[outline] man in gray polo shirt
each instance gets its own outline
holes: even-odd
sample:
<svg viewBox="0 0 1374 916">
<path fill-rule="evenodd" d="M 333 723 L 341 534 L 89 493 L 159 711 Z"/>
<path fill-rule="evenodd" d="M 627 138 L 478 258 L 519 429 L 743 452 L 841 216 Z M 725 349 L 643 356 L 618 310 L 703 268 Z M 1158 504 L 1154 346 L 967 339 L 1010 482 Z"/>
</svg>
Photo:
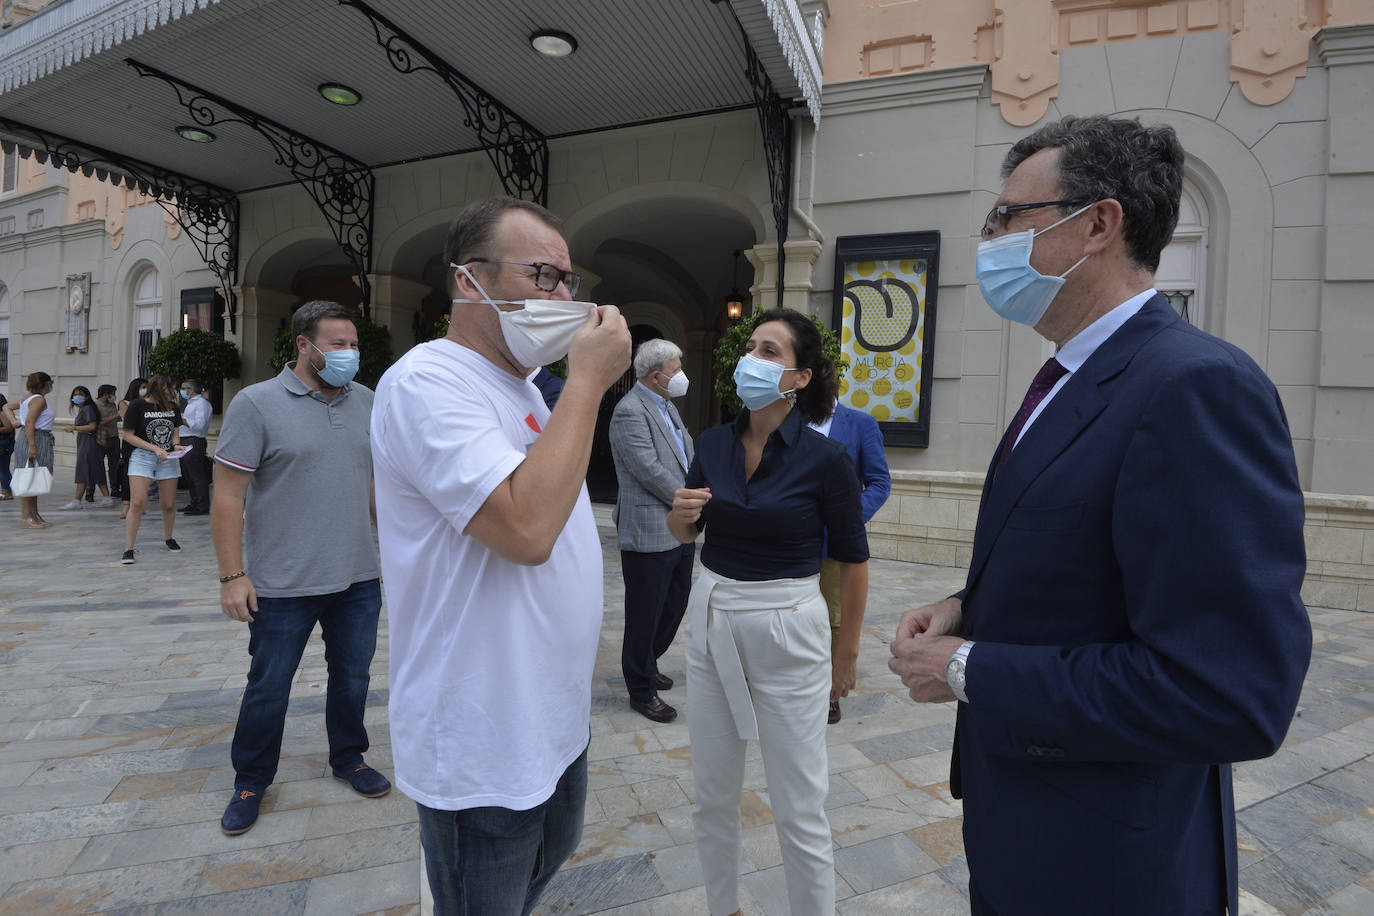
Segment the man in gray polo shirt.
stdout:
<svg viewBox="0 0 1374 916">
<path fill-rule="evenodd" d="M 244 388 L 226 409 L 215 458 L 220 467 L 212 501 L 211 526 L 220 572 L 222 610 L 229 618 L 249 623 L 251 663 L 231 750 L 236 788 L 220 822 L 225 834 L 242 834 L 256 822 L 261 797 L 276 775 L 291 685 L 314 625 L 320 623 L 328 669 L 326 721 L 332 775 L 366 797 L 379 797 L 390 791 L 390 781 L 362 761 L 369 744 L 363 720 L 381 603 L 378 560 L 372 537 L 370 422 L 373 391 L 352 381 L 358 366 L 358 337 L 351 310 L 334 302 L 312 301 L 300 307 L 291 318 L 298 358 L 273 379 Z"/>
</svg>

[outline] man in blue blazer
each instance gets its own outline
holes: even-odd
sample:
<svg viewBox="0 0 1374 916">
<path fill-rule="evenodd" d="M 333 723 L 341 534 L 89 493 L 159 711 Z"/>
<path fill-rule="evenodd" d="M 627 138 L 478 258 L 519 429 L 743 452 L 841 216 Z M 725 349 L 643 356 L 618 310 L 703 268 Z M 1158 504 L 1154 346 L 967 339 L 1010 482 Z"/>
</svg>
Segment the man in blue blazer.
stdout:
<svg viewBox="0 0 1374 916">
<path fill-rule="evenodd" d="M 989 465 L 965 589 L 938 604 L 906 612 L 892 646 L 892 667 L 920 702 L 959 700 L 950 789 L 964 801 L 964 837 L 973 914 L 1236 914 L 1237 856 L 1230 762 L 1266 757 L 1280 746 L 1295 710 L 1310 656 L 1312 630 L 1298 594 L 1305 570 L 1302 499 L 1286 420 L 1275 387 L 1245 353 L 1184 323 L 1152 288 L 1157 261 L 1176 224 L 1184 154 L 1172 129 L 1100 117 L 1062 119 L 1017 142 L 1004 160 L 1005 187 L 985 225 L 976 265 L 981 290 L 998 314 L 1028 324 L 1057 347 Z"/>
<path fill-rule="evenodd" d="M 808 425 L 830 438 L 843 444 L 853 463 L 859 478 L 863 519 L 866 525 L 887 500 L 891 489 L 891 481 L 882 434 L 876 420 L 869 414 L 841 405 L 837 401 L 831 417 L 823 423 Z M 837 651 L 841 617 L 841 582 L 840 563 L 826 556 L 822 560 L 819 585 L 828 607 L 832 636 L 832 652 Z M 841 720 L 840 702 L 836 699 L 829 702 L 828 723 L 835 724 Z"/>
</svg>

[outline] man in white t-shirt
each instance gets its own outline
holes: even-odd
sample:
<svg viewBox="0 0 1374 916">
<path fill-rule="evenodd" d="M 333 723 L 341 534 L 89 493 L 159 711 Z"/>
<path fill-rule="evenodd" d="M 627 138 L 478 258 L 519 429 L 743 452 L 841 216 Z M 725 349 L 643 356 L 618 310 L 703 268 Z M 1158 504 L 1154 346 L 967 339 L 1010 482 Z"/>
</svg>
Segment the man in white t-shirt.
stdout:
<svg viewBox="0 0 1374 916">
<path fill-rule="evenodd" d="M 390 368 L 378 385 L 371 426 L 381 555 L 390 633 L 390 722 L 396 785 L 417 802 L 427 871 L 437 913 L 528 914 L 548 881 L 577 846 L 583 819 L 592 676 L 603 610 L 601 549 L 584 482 L 601 396 L 630 365 L 630 334 L 617 308 L 574 302 L 579 285 L 557 218 L 537 204 L 500 197 L 470 204 L 451 224 L 445 251 L 452 308 L 448 336 L 414 348 Z M 568 381 L 552 415 L 529 377 L 533 368 L 569 355 Z"/>
</svg>

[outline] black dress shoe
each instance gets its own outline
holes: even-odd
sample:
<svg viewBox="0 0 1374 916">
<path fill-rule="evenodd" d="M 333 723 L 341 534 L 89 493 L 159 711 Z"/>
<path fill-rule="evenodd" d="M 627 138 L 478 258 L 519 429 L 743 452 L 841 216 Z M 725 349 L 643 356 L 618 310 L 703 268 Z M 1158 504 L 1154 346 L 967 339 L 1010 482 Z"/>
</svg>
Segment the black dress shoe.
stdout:
<svg viewBox="0 0 1374 916">
<path fill-rule="evenodd" d="M 655 696 L 649 701 L 639 701 L 631 698 L 630 704 L 633 709 L 652 721 L 664 723 L 673 721 L 677 716 L 677 712 L 675 708 L 663 702 L 659 697 Z"/>
<path fill-rule="evenodd" d="M 208 509 L 192 508 L 188 508 L 181 510 L 183 515 L 190 516 L 202 516 L 210 514 Z"/>
<path fill-rule="evenodd" d="M 674 680 L 670 677 L 660 673 L 656 673 L 654 677 L 654 684 L 657 690 L 669 690 L 673 688 L 674 684 Z"/>
</svg>

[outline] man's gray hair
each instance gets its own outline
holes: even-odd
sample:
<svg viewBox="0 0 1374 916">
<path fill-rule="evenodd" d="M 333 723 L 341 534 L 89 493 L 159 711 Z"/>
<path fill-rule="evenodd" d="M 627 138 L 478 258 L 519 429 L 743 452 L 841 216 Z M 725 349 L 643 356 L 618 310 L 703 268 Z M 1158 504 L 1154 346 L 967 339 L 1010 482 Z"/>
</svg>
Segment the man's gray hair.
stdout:
<svg viewBox="0 0 1374 916">
<path fill-rule="evenodd" d="M 340 318 L 356 323 L 353 310 L 339 303 L 327 300 L 312 300 L 299 307 L 292 315 L 291 324 L 293 337 L 302 336 L 313 342 L 317 334 L 318 327 L 321 321 L 330 318 Z"/>
<path fill-rule="evenodd" d="M 205 387 L 203 383 L 199 380 L 194 378 L 188 378 L 183 380 L 182 384 L 190 387 L 195 394 L 200 394 L 204 393 Z"/>
<path fill-rule="evenodd" d="M 684 353 L 677 345 L 670 341 L 663 339 L 652 339 L 640 344 L 634 356 L 633 363 L 636 379 L 642 379 L 656 371 L 661 371 L 664 365 L 668 360 L 681 357 Z"/>
</svg>

